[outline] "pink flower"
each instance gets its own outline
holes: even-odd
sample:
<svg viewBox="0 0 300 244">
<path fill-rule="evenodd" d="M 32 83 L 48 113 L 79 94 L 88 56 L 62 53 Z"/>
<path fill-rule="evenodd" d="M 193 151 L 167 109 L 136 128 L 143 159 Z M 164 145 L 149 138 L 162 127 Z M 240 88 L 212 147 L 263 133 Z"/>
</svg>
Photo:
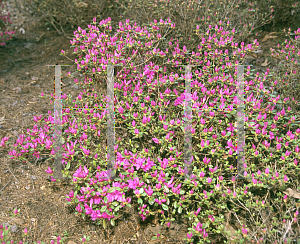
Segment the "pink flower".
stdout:
<svg viewBox="0 0 300 244">
<path fill-rule="evenodd" d="M 199 207 L 195 213 L 196 217 L 198 215 L 201 210 L 201 207 Z"/>
<path fill-rule="evenodd" d="M 135 134 L 139 135 L 137 134 L 139 134 L 139 130 L 137 129 L 135 129 Z"/>
<path fill-rule="evenodd" d="M 145 191 L 149 197 L 151 197 L 153 193 L 153 191 L 149 185 L 148 190 L 145 188 Z"/>
<path fill-rule="evenodd" d="M 0 144 L 0 147 L 5 147 L 5 142 L 3 137 Z"/>
<path fill-rule="evenodd" d="M 288 178 L 285 174 L 284 176 L 284 181 L 287 182 L 288 180 Z"/>
<path fill-rule="evenodd" d="M 52 175 L 50 180 L 54 182 L 56 182 L 56 180 Z"/>
<path fill-rule="evenodd" d="M 49 170 L 45 170 L 48 174 L 52 174 L 53 172 L 49 166 L 48 169 Z"/>
<path fill-rule="evenodd" d="M 14 211 L 14 215 L 17 215 L 18 213 L 18 209 L 15 209 Z"/>
<path fill-rule="evenodd" d="M 82 209 L 80 204 L 78 202 L 78 206 L 77 204 L 76 210 L 80 213 L 82 212 Z"/>
<path fill-rule="evenodd" d="M 207 160 L 206 155 L 203 160 L 204 163 L 207 164 L 212 160 L 210 158 L 208 159 Z"/>
<path fill-rule="evenodd" d="M 119 107 L 118 110 L 120 114 L 123 114 L 124 110 L 122 107 Z"/>
<path fill-rule="evenodd" d="M 196 232 L 200 233 L 198 232 L 202 232 L 202 228 L 201 230 L 202 224 L 200 222 L 196 224 L 198 225 L 193 227 L 196 231 Z"/>
<path fill-rule="evenodd" d="M 140 197 L 140 193 L 138 189 L 137 190 L 136 188 L 135 193 L 138 198 Z"/>
<path fill-rule="evenodd" d="M 242 227 L 242 232 L 245 238 L 247 236 L 248 230 L 243 228 Z"/>
<path fill-rule="evenodd" d="M 269 173 L 269 167 L 267 167 L 265 171 L 265 174 L 268 175 Z"/>
<path fill-rule="evenodd" d="M 81 178 L 85 178 L 88 174 L 89 172 L 87 168 L 85 167 L 87 166 L 84 166 L 84 170 L 83 172 L 82 167 L 80 164 L 80 166 L 75 172 L 73 175 L 75 177 Z"/>
<path fill-rule="evenodd" d="M 159 144 L 160 143 L 158 139 L 156 138 L 152 138 L 153 141 L 157 144 Z"/>
<path fill-rule="evenodd" d="M 192 235 L 192 231 L 191 233 L 187 233 L 187 237 L 189 241 L 191 239 L 193 234 Z"/>
<path fill-rule="evenodd" d="M 161 184 L 159 182 L 157 185 L 156 183 L 156 188 L 159 189 L 161 188 Z"/>
<path fill-rule="evenodd" d="M 276 145 L 276 149 L 279 150 L 281 149 L 281 144 L 280 143 Z"/>
</svg>

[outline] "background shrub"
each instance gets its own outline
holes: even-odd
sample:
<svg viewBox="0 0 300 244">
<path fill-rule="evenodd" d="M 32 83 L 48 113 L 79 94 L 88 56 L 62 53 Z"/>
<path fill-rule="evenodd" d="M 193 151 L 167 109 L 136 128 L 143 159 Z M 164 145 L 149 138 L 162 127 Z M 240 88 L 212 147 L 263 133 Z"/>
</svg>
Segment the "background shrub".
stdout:
<svg viewBox="0 0 300 244">
<path fill-rule="evenodd" d="M 0 46 L 5 46 L 8 41 L 12 38 L 15 33 L 15 31 L 9 31 L 8 28 L 12 22 L 10 19 L 10 13 L 6 12 L 9 10 L 7 8 L 5 11 L 5 9 L 7 2 L 3 0 L 0 0 Z"/>
<path fill-rule="evenodd" d="M 169 18 L 176 23 L 176 30 L 169 36 L 181 38 L 182 43 L 191 51 L 196 51 L 200 40 L 191 38 L 193 35 L 193 30 L 198 25 L 200 30 L 204 35 L 210 24 L 213 28 L 220 20 L 226 23 L 230 21 L 229 25 L 224 27 L 224 31 L 235 29 L 235 38 L 238 43 L 245 40 L 248 36 L 259 28 L 273 21 L 273 24 L 282 19 L 286 18 L 287 13 L 290 13 L 292 8 L 296 12 L 299 8 L 298 4 L 295 5 L 296 1 L 271 0 L 261 1 L 238 1 L 228 0 L 214 1 L 206 0 L 200 1 L 188 0 L 190 1 L 182 0 L 137 0 L 133 1 L 129 0 L 117 0 L 120 6 L 123 10 L 122 16 L 123 20 L 129 19 L 139 24 L 150 22 L 154 19 L 164 19 Z"/>
<path fill-rule="evenodd" d="M 64 0 L 21 0 L 21 4 L 26 8 L 28 8 L 33 15 L 40 17 L 45 21 L 54 27 L 59 34 L 64 34 L 68 39 L 72 38 L 67 35 L 72 35 L 73 31 L 79 26 L 87 25 L 93 17 L 98 17 L 98 19 L 102 19 L 106 18 L 112 14 L 112 0 L 98 0 L 100 1 L 87 0 L 83 1 L 79 0 L 70 0 L 72 1 Z M 26 11 L 19 9 L 25 14 L 28 12 Z"/>
<path fill-rule="evenodd" d="M 300 41 L 297 35 L 300 33 L 300 28 L 292 33 L 290 27 L 289 30 L 284 30 L 287 39 L 280 45 L 279 43 L 276 48 L 270 50 L 272 57 L 277 60 L 276 68 L 272 70 L 272 74 L 274 78 L 279 84 L 274 89 L 281 94 L 286 97 L 288 96 L 296 102 L 290 104 L 294 111 L 299 111 L 300 91 L 299 75 L 300 49 Z"/>
</svg>

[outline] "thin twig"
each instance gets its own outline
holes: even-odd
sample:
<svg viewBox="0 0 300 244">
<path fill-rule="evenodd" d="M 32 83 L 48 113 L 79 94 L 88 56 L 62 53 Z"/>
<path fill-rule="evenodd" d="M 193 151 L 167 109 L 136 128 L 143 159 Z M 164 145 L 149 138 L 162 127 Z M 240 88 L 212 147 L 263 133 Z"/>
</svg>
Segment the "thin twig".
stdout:
<svg viewBox="0 0 300 244">
<path fill-rule="evenodd" d="M 289 225 L 281 241 L 282 244 L 284 240 L 291 227 L 291 221 L 289 221 Z"/>
<path fill-rule="evenodd" d="M 1 192 L 6 186 L 7 185 L 12 181 L 10 180 L 0 191 Z"/>
<path fill-rule="evenodd" d="M 114 128 L 119 128 L 124 130 L 128 130 L 126 128 L 120 127 L 116 127 Z"/>
<path fill-rule="evenodd" d="M 18 182 L 19 183 L 20 183 L 13 173 L 12 173 L 10 169 L 8 167 L 8 169 L 10 172 Z"/>
</svg>

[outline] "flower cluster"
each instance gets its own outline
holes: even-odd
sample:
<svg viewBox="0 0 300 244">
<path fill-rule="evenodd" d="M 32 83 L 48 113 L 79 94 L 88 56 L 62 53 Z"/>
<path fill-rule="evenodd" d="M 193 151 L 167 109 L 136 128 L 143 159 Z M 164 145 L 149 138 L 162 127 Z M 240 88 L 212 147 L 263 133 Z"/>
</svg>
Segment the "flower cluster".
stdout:
<svg viewBox="0 0 300 244">
<path fill-rule="evenodd" d="M 138 205 L 140 217 L 144 220 L 150 215 L 157 214 L 161 217 L 161 224 L 175 221 L 176 215 L 181 214 L 188 217 L 190 227 L 186 237 L 189 242 L 193 239 L 198 243 L 202 243 L 215 233 L 222 233 L 224 239 L 228 237 L 224 229 L 224 202 L 229 202 L 233 208 L 248 209 L 247 218 L 254 223 L 253 212 L 259 214 L 261 209 L 266 208 L 272 213 L 280 201 L 288 207 L 294 204 L 288 196 L 282 200 L 279 189 L 276 193 L 278 197 L 273 206 L 265 202 L 259 203 L 256 188 L 293 188 L 300 178 L 292 172 L 299 172 L 299 137 L 300 129 L 296 124 L 296 115 L 290 107 L 284 108 L 290 98 L 282 99 L 272 88 L 268 91 L 263 82 L 268 79 L 270 70 L 266 72 L 264 79 L 252 73 L 250 67 L 246 67 L 245 94 L 245 146 L 244 151 L 247 162 L 243 164 L 245 178 L 241 187 L 235 175 L 237 149 L 236 142 L 237 73 L 238 65 L 247 53 L 257 50 L 259 46 L 257 40 L 247 45 L 243 42 L 239 46 L 231 35 L 234 31 L 224 31 L 221 21 L 198 46 L 199 51 L 188 55 L 187 47 L 179 48 L 179 39 L 166 40 L 167 30 L 176 26 L 169 20 L 154 21 L 150 27 L 131 25 L 129 19 L 124 23 L 120 22 L 116 33 L 110 34 L 112 29 L 110 17 L 96 25 L 96 18 L 88 27 L 88 31 L 79 28 L 74 33 L 75 38 L 70 41 L 79 57 L 75 61 L 78 70 L 86 75 L 85 81 L 80 83 L 83 91 L 74 101 L 70 96 L 62 95 L 64 105 L 75 108 L 74 110 L 65 109 L 62 117 L 64 145 L 64 150 L 62 163 L 66 165 L 63 173 L 68 176 L 72 166 L 76 171 L 71 175 L 76 190 L 69 193 L 66 200 L 76 206 L 77 213 L 102 223 L 105 229 L 107 222 L 115 226 L 115 219 L 125 206 L 131 207 L 131 202 Z M 103 106 L 109 100 L 107 96 L 96 94 L 93 86 L 107 77 L 109 64 L 115 65 L 119 71 L 114 76 L 114 101 L 116 105 L 115 116 L 118 142 L 114 147 L 116 158 L 113 167 L 117 176 L 111 180 L 107 169 L 105 157 L 100 145 L 106 140 L 105 132 L 107 128 L 106 117 L 107 111 Z M 49 111 L 49 117 L 44 119 L 45 124 L 40 127 L 36 125 L 28 132 L 29 136 L 21 135 L 15 145 L 23 149 L 19 154 L 14 150 L 9 152 L 12 158 L 24 160 L 30 153 L 38 158 L 41 151 L 47 150 L 54 155 L 50 133 L 55 125 L 54 119 Z M 185 172 L 184 154 L 182 148 L 185 138 L 185 98 L 192 100 L 192 127 L 193 167 L 190 179 L 183 179 Z M 187 94 L 185 87 L 185 75 L 182 66 L 191 65 L 191 94 Z M 244 220 L 241 227 L 244 239 L 249 240 L 251 231 Z M 273 224 L 272 228 L 282 232 L 282 226 Z M 38 116 L 34 119 L 40 124 L 42 118 Z M 275 148 L 271 157 L 268 156 L 271 148 Z M 47 173 L 54 174 L 49 167 Z M 228 48 L 233 50 L 229 56 Z M 282 108 L 278 109 L 277 104 L 281 104 Z M 106 85 L 100 84 L 104 90 Z"/>
</svg>

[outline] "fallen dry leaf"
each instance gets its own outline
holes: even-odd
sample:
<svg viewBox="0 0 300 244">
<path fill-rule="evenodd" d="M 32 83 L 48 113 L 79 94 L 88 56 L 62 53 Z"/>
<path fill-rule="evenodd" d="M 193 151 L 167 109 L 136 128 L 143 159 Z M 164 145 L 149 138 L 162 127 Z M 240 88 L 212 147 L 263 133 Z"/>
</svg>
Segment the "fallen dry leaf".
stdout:
<svg viewBox="0 0 300 244">
<path fill-rule="evenodd" d="M 266 57 L 265 61 L 260 65 L 264 67 L 265 66 L 269 65 L 271 63 L 269 62 L 268 64 L 268 59 Z"/>
<path fill-rule="evenodd" d="M 12 89 L 12 90 L 17 92 L 21 93 L 22 89 L 19 87 L 15 87 L 13 88 Z"/>
<path fill-rule="evenodd" d="M 30 79 L 33 81 L 37 81 L 38 79 L 38 77 L 34 77 L 34 76 Z"/>
<path fill-rule="evenodd" d="M 286 191 L 283 191 L 284 193 L 290 197 L 291 197 L 295 198 L 300 199 L 300 192 L 298 192 L 290 188 L 287 188 Z"/>
<path fill-rule="evenodd" d="M 262 40 L 262 42 L 264 42 L 271 38 L 277 38 L 277 36 L 271 36 L 272 33 L 275 33 L 273 32 L 267 34 L 266 35 Z"/>
<path fill-rule="evenodd" d="M 4 123 L 5 121 L 4 122 L 5 118 L 4 120 L 5 116 L 4 115 L 1 119 L 0 117 L 0 124 Z"/>
</svg>

